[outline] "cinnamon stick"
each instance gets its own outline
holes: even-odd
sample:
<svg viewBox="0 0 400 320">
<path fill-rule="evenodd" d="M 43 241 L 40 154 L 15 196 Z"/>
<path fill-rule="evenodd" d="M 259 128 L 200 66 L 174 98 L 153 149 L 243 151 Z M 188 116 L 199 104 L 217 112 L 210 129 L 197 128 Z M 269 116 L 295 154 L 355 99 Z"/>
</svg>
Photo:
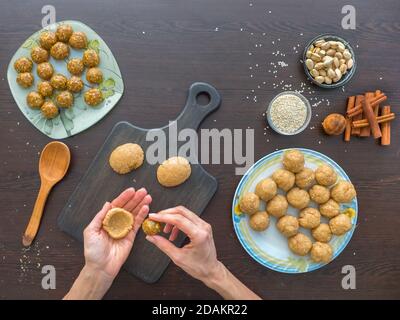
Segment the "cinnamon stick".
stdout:
<svg viewBox="0 0 400 320">
<path fill-rule="evenodd" d="M 383 123 L 388 122 L 395 119 L 395 115 L 394 113 L 390 113 L 377 117 L 376 119 L 379 124 Z M 367 119 L 361 119 L 363 120 L 356 121 L 352 123 L 352 126 L 356 128 L 361 128 L 368 127 L 369 125 L 369 123 Z"/>
<path fill-rule="evenodd" d="M 381 144 L 382 146 L 386 146 L 390 145 L 391 135 L 391 133 L 390 122 L 385 122 L 381 124 L 381 129 L 382 133 Z M 390 106 L 384 106 L 382 109 L 382 116 L 386 116 L 384 115 L 390 114 L 391 110 Z"/>
<path fill-rule="evenodd" d="M 379 108 L 380 110 L 379 103 L 374 109 L 375 118 L 376 117 L 378 117 L 379 113 Z M 381 91 L 380 90 L 376 90 L 375 93 L 374 98 L 375 96 L 375 98 L 381 94 Z"/>
<path fill-rule="evenodd" d="M 371 131 L 370 126 L 364 126 L 366 127 L 361 127 L 360 136 L 361 137 L 369 137 L 371 135 Z M 364 95 L 364 100 L 368 99 L 369 101 L 372 97 L 373 99 L 375 96 L 374 92 L 366 92 Z M 363 112 L 363 120 L 366 117 L 365 112 Z M 378 107 L 374 108 L 377 109 L 377 108 Z"/>
<path fill-rule="evenodd" d="M 358 105 L 363 101 L 364 97 L 363 95 L 357 95 L 355 99 L 355 105 Z M 356 135 L 359 136 L 360 134 L 361 129 L 359 128 L 352 127 L 351 132 L 352 135 Z M 353 121 L 360 120 L 362 119 L 362 112 L 352 117 Z"/>
<path fill-rule="evenodd" d="M 344 141 L 348 142 L 350 141 L 352 128 L 351 129 L 352 119 L 347 117 L 346 118 L 346 124 L 344 134 Z M 355 96 L 351 96 L 348 98 L 347 105 L 347 111 L 348 111 L 354 107 L 355 103 Z"/>
<path fill-rule="evenodd" d="M 362 113 L 363 112 L 362 105 L 360 104 L 356 104 L 356 106 L 347 112 L 347 116 L 352 117 L 353 117 Z M 371 106 L 374 108 L 381 103 L 387 100 L 387 96 L 386 96 L 383 94 L 382 94 L 377 97 L 374 97 L 371 102 Z"/>
<path fill-rule="evenodd" d="M 371 130 L 372 134 L 375 139 L 383 137 L 378 123 L 374 114 L 374 112 L 371 106 L 370 99 L 364 99 L 363 103 L 362 104 L 363 108 L 363 112 L 365 116 L 368 120 Z"/>
</svg>

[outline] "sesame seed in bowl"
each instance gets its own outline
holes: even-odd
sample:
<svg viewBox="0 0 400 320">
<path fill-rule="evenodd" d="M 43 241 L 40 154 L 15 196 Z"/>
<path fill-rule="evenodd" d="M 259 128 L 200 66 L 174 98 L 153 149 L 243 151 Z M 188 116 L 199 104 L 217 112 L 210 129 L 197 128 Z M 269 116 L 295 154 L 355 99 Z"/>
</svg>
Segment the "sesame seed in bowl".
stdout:
<svg viewBox="0 0 400 320">
<path fill-rule="evenodd" d="M 286 91 L 279 94 L 272 99 L 267 110 L 267 120 L 271 128 L 278 133 L 284 135 L 295 135 L 303 131 L 309 124 L 311 117 L 311 107 L 307 99 L 302 95 L 293 91 Z"/>
</svg>

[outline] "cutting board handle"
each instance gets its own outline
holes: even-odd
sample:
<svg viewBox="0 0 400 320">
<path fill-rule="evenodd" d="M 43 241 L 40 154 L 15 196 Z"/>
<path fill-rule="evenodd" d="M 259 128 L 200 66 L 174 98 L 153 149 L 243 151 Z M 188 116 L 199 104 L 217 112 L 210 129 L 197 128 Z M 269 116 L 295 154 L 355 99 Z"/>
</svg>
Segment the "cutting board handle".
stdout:
<svg viewBox="0 0 400 320">
<path fill-rule="evenodd" d="M 187 101 L 182 113 L 178 116 L 177 121 L 178 130 L 186 128 L 189 128 L 197 130 L 200 124 L 204 119 L 207 115 L 219 108 L 221 103 L 221 99 L 220 95 L 216 89 L 212 86 L 206 83 L 200 82 L 195 82 L 190 86 Z M 209 103 L 205 105 L 201 105 L 198 101 L 198 97 L 201 93 L 209 96 Z"/>
</svg>

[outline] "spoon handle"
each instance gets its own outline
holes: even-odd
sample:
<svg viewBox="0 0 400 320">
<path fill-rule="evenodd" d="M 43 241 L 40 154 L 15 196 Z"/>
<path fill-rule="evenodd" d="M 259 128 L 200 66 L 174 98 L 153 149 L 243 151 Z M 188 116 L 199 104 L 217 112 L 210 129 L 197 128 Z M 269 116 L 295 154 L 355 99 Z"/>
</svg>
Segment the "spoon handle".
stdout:
<svg viewBox="0 0 400 320">
<path fill-rule="evenodd" d="M 24 246 L 30 246 L 34 239 L 38 231 L 46 200 L 51 189 L 53 185 L 42 181 L 40 189 L 34 207 L 29 223 L 23 236 L 22 242 Z"/>
</svg>

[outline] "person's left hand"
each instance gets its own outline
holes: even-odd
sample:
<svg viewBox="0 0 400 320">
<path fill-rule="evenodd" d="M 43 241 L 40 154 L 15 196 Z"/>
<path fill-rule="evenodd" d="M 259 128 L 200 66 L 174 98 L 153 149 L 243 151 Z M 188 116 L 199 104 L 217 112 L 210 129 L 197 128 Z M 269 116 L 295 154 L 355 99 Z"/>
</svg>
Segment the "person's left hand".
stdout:
<svg viewBox="0 0 400 320">
<path fill-rule="evenodd" d="M 124 191 L 115 199 L 111 203 L 107 202 L 104 205 L 84 231 L 84 252 L 86 267 L 92 271 L 101 273 L 112 281 L 115 278 L 123 264 L 126 260 L 132 248 L 135 237 L 142 223 L 149 211 L 149 204 L 153 201 L 151 197 L 144 188 L 135 191 L 133 187 Z M 102 227 L 102 222 L 107 212 L 114 207 L 122 208 L 132 213 L 134 217 L 134 226 L 130 232 L 125 238 L 117 240 L 112 239 Z"/>
</svg>

